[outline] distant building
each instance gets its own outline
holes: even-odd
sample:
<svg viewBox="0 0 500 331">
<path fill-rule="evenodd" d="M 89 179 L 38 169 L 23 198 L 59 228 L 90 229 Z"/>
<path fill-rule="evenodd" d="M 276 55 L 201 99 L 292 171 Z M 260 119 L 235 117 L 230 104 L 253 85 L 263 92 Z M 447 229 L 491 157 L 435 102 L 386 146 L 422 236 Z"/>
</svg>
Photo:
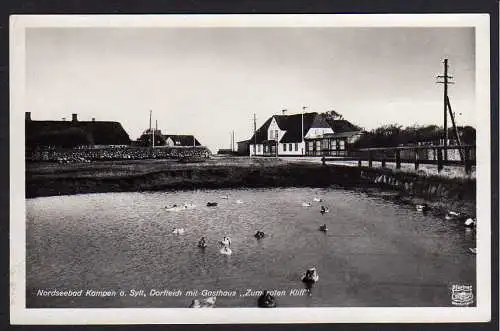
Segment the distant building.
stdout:
<svg viewBox="0 0 500 331">
<path fill-rule="evenodd" d="M 243 140 L 245 141 L 241 141 L 237 142 L 237 154 L 243 156 L 248 156 L 250 152 L 250 140 Z"/>
<path fill-rule="evenodd" d="M 298 156 L 302 155 L 311 156 L 332 155 L 341 156 L 348 155 L 350 145 L 359 138 L 362 133 L 362 129 L 345 120 L 337 113 L 321 113 L 311 112 L 309 113 L 286 115 L 275 115 L 268 119 L 256 132 L 249 140 L 249 154 L 260 156 Z"/>
<path fill-rule="evenodd" d="M 170 147 L 177 146 L 201 146 L 200 142 L 192 135 L 163 135 L 163 136 L 165 140 L 165 145 Z"/>
<path fill-rule="evenodd" d="M 217 152 L 218 155 L 232 155 L 236 153 L 230 149 L 219 149 Z"/>
<path fill-rule="evenodd" d="M 25 123 L 26 149 L 33 149 L 39 147 L 68 148 L 88 148 L 111 147 L 122 147 L 130 145 L 130 140 L 128 135 L 119 122 L 97 121 L 94 118 L 90 121 L 79 121 L 77 114 L 72 114 L 72 121 L 63 120 L 59 121 L 45 121 L 31 120 L 31 112 L 25 112 Z"/>
<path fill-rule="evenodd" d="M 192 135 L 182 135 L 162 134 L 161 130 L 150 129 L 146 129 L 138 140 L 137 139 L 136 145 L 146 147 L 153 146 L 153 134 L 154 136 L 154 146 L 156 147 L 160 146 L 177 147 L 186 147 L 201 146 L 200 142 Z"/>
</svg>

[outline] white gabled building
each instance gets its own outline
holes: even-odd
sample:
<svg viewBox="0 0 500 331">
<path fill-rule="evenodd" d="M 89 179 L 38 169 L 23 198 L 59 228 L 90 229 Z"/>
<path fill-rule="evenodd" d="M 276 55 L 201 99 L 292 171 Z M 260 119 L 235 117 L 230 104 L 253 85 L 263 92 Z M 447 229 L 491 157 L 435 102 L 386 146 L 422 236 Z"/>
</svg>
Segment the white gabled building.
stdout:
<svg viewBox="0 0 500 331">
<path fill-rule="evenodd" d="M 352 141 L 352 137 L 359 136 L 361 130 L 347 121 L 340 119 L 333 119 L 325 114 L 312 112 L 287 115 L 275 115 L 268 119 L 256 132 L 249 140 L 249 152 L 251 156 L 291 156 L 312 155 L 316 156 L 321 155 L 338 155 L 337 149 L 341 147 L 347 151 L 347 145 Z M 337 133 L 334 129 L 335 126 L 341 128 Z M 350 134 L 346 134 L 348 130 Z"/>
</svg>

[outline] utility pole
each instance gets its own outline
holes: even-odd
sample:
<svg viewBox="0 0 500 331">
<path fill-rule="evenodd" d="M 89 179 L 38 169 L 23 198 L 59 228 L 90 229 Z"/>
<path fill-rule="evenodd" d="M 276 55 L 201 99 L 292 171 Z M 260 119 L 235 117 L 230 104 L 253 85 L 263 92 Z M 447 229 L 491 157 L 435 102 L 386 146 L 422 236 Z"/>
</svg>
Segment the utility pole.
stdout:
<svg viewBox="0 0 500 331">
<path fill-rule="evenodd" d="M 234 149 L 235 145 L 235 141 L 234 130 L 232 132 L 232 148 L 231 148 L 234 153 L 235 147 Z"/>
<path fill-rule="evenodd" d="M 256 156 L 256 141 L 257 143 L 256 134 L 256 115 L 255 112 L 253 117 L 254 135 L 254 156 Z"/>
<path fill-rule="evenodd" d="M 156 119 L 155 122 L 155 129 L 153 135 L 153 149 L 155 145 L 154 143 L 155 141 L 155 135 L 157 131 L 158 126 L 156 125 L 158 124 Z"/>
<path fill-rule="evenodd" d="M 444 149 L 444 160 L 447 161 L 448 159 L 448 152 L 447 148 L 448 144 L 448 127 L 447 123 L 448 105 L 448 85 L 450 84 L 454 84 L 453 82 L 449 82 L 449 78 L 450 79 L 454 78 L 452 76 L 448 76 L 448 59 L 444 59 L 444 75 L 440 76 L 442 75 L 437 76 L 437 78 L 443 78 L 444 82 L 439 82 L 437 83 L 444 84 L 443 105 L 444 113 Z"/>
<path fill-rule="evenodd" d="M 304 133 L 304 113 L 307 108 L 308 107 L 303 106 L 302 110 L 301 125 L 301 135 L 302 151 L 302 155 L 304 155 L 305 148 Z"/>
<path fill-rule="evenodd" d="M 152 130 L 152 110 L 150 110 L 149 125 L 149 129 L 151 134 L 153 133 Z M 154 146 L 154 135 L 152 135 L 152 136 L 153 148 Z"/>
</svg>

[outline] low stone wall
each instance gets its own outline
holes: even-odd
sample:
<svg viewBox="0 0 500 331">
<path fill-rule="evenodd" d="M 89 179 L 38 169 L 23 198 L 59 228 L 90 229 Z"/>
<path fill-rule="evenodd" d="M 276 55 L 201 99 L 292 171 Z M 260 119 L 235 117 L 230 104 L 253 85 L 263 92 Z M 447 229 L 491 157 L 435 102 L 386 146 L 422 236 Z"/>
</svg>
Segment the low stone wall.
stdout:
<svg viewBox="0 0 500 331">
<path fill-rule="evenodd" d="M 152 159 L 167 159 L 171 158 L 175 159 L 187 157 L 207 157 L 211 154 L 208 149 L 200 146 L 201 147 L 159 147 L 155 148 L 137 147 L 94 148 L 70 149 L 43 149 L 27 152 L 26 159 L 30 161 L 44 161 L 66 163 L 70 162 L 72 163 L 105 160 L 129 160 Z"/>
<path fill-rule="evenodd" d="M 392 170 L 384 169 L 360 168 L 360 174 L 361 180 L 365 185 L 385 189 L 395 190 L 404 195 L 420 197 L 429 200 L 438 200 L 444 198 L 450 199 L 476 201 L 476 180 L 469 178 L 447 178 L 435 176 L 428 176 L 417 174 L 402 172 L 397 172 Z"/>
</svg>

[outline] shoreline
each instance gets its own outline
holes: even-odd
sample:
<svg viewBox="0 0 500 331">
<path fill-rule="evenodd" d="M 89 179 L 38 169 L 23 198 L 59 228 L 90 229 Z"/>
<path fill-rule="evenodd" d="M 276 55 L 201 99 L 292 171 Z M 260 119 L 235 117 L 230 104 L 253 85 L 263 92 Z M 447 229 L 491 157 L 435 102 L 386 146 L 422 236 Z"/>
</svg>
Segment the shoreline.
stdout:
<svg viewBox="0 0 500 331">
<path fill-rule="evenodd" d="M 417 204 L 426 203 L 441 214 L 447 210 L 457 211 L 474 217 L 476 201 L 476 180 L 471 178 L 447 178 L 397 171 L 385 168 L 356 167 L 340 165 L 325 165 L 310 163 L 288 163 L 275 160 L 259 160 L 251 164 L 180 164 L 161 162 L 96 163 L 89 165 L 66 165 L 35 163 L 26 165 L 26 198 L 94 193 L 164 191 L 204 189 L 239 188 L 315 187 L 333 187 L 367 193 L 404 204 Z"/>
</svg>

